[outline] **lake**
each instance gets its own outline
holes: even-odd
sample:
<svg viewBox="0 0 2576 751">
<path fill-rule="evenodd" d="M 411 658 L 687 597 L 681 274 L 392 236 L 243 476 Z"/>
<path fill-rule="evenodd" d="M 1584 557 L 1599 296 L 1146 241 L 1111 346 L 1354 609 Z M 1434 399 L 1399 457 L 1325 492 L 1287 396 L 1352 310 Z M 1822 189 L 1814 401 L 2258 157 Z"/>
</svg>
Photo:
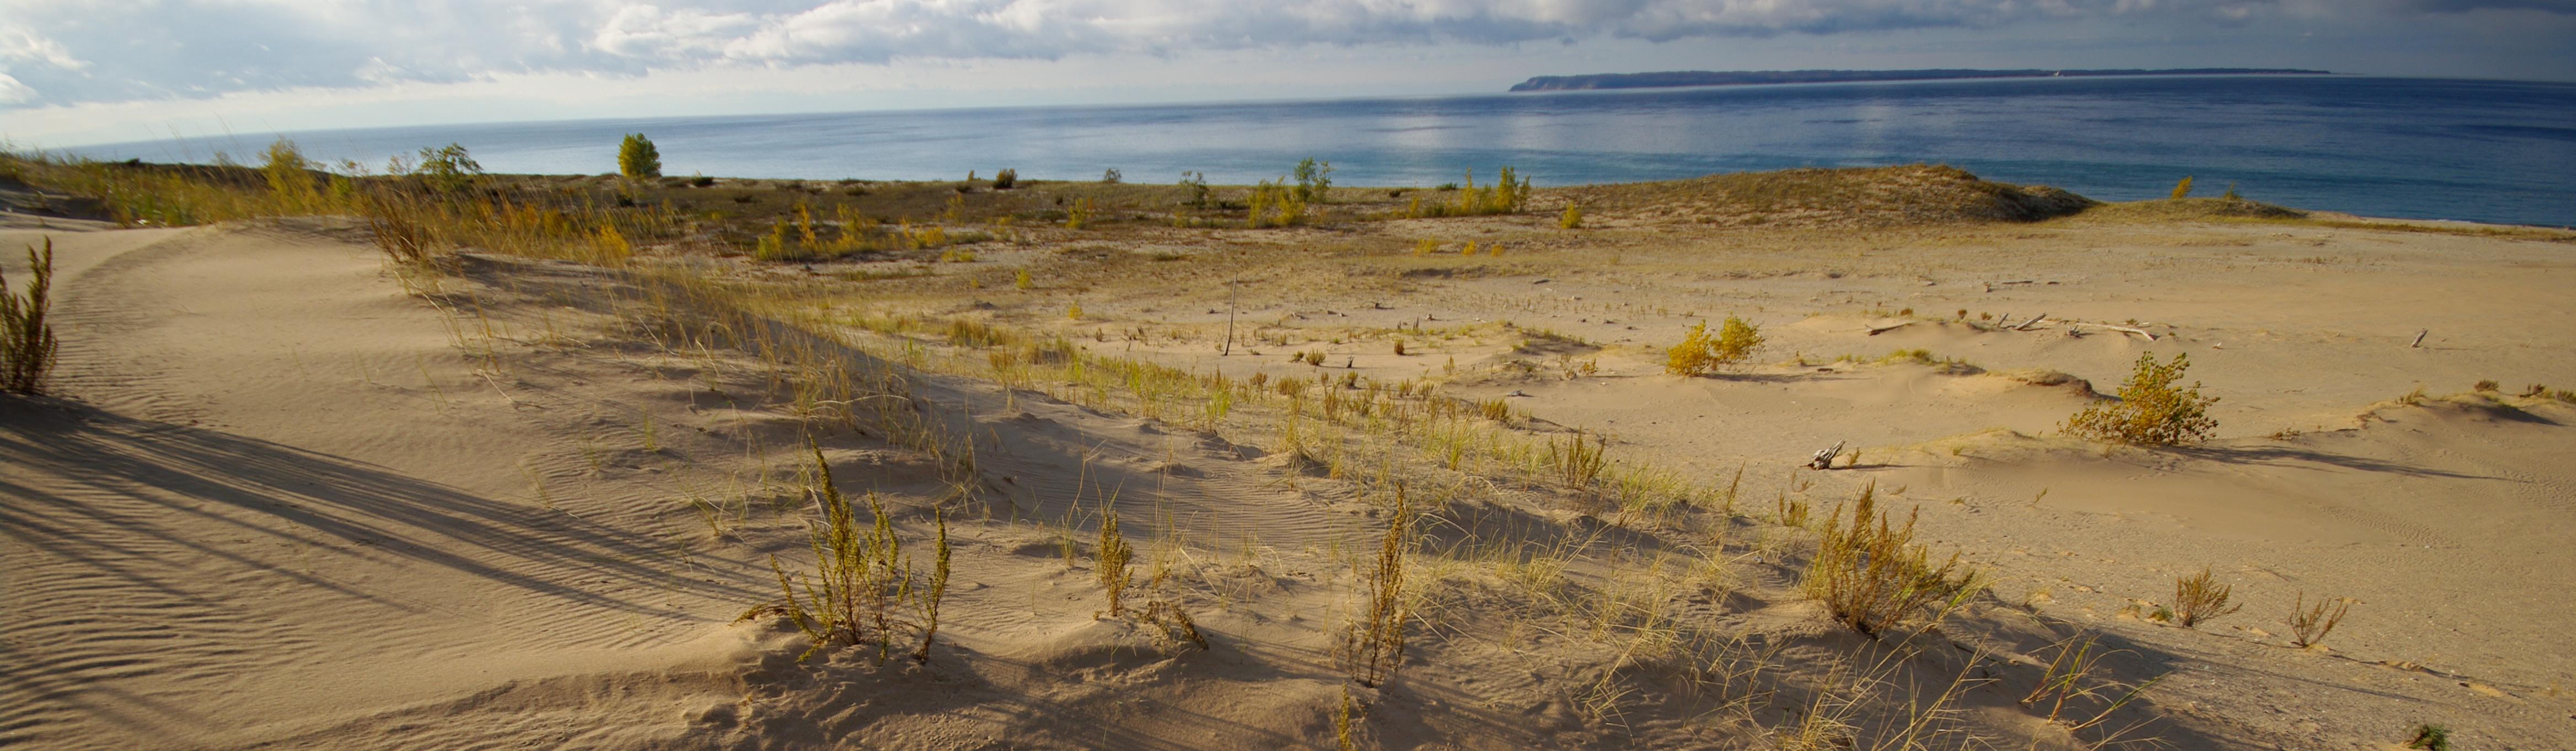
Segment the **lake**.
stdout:
<svg viewBox="0 0 2576 751">
<path fill-rule="evenodd" d="M 1339 185 L 1430 186 L 1511 165 L 1541 186 L 1668 179 L 1720 172 L 1932 162 L 1951 164 L 1998 181 L 2054 185 L 2105 201 L 2161 197 L 2186 174 L 2204 196 L 2235 186 L 2245 197 L 2289 206 L 2379 216 L 2567 226 L 2576 218 L 2576 84 L 2338 76 L 2034 78 L 2030 79 L 1726 87 L 1170 105 L 1008 108 L 530 122 L 285 133 L 315 159 L 375 164 L 423 146 L 462 143 L 488 171 L 520 173 L 613 172 L 620 135 L 643 131 L 659 145 L 667 174 L 820 179 L 952 179 L 1014 167 L 1023 178 L 1095 180 L 1115 168 L 1130 182 L 1174 182 L 1184 170 L 1203 171 L 1213 183 L 1245 183 L 1284 175 L 1304 156 L 1330 161 Z M 248 161 L 279 133 L 82 147 L 70 152 L 96 158 L 202 162 L 220 151 Z"/>
</svg>

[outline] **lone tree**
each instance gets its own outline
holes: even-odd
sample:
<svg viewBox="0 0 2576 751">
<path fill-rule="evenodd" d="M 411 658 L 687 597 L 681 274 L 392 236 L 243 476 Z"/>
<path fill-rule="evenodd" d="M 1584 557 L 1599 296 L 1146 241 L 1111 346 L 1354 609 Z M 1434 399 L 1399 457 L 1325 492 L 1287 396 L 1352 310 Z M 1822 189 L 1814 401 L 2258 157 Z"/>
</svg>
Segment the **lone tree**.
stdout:
<svg viewBox="0 0 2576 751">
<path fill-rule="evenodd" d="M 661 177 L 661 164 L 656 146 L 643 133 L 627 134 L 621 143 L 618 158 L 620 172 L 626 177 L 636 179 Z"/>
</svg>

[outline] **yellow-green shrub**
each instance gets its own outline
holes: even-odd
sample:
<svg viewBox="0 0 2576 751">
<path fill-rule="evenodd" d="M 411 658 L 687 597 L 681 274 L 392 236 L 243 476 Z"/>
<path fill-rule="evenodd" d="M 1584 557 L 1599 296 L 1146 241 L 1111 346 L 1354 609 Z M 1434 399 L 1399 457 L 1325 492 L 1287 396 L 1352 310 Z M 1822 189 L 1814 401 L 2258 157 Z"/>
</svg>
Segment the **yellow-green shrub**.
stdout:
<svg viewBox="0 0 2576 751">
<path fill-rule="evenodd" d="M 2159 364 L 2152 353 L 2141 355 L 2130 378 L 2119 388 L 2117 401 L 2094 403 L 2069 418 L 2065 425 L 2066 432 L 2080 437 L 2136 445 L 2180 445 L 2208 440 L 2218 423 L 2206 415 L 2206 409 L 2220 399 L 2201 395 L 2198 381 L 2186 386 L 2177 385 L 2188 367 L 2188 354 L 2176 354 L 2170 363 Z"/>
<path fill-rule="evenodd" d="M 1708 334 L 1705 323 L 1697 323 L 1687 332 L 1682 342 L 1667 350 L 1667 372 L 1675 375 L 1694 376 L 1703 375 L 1718 368 L 1737 365 L 1748 360 L 1766 342 L 1758 327 L 1738 317 L 1729 316 L 1722 324 L 1720 332 L 1713 338 Z"/>
</svg>

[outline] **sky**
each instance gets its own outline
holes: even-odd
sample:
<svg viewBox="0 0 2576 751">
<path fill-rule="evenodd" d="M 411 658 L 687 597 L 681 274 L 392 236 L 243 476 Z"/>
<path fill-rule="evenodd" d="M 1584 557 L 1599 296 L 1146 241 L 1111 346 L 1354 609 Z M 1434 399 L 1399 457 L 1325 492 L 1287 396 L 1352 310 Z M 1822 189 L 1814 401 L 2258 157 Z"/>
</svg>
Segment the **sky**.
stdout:
<svg viewBox="0 0 2576 751">
<path fill-rule="evenodd" d="M 1310 0 L 669 0 L 0 0 L 0 139 L 21 148 L 356 127 L 567 119 L 1068 104 L 1146 103 L 1498 92 L 1529 76 L 1658 70 L 2289 67 L 2378 75 L 2576 81 L 2576 0 Z"/>
</svg>

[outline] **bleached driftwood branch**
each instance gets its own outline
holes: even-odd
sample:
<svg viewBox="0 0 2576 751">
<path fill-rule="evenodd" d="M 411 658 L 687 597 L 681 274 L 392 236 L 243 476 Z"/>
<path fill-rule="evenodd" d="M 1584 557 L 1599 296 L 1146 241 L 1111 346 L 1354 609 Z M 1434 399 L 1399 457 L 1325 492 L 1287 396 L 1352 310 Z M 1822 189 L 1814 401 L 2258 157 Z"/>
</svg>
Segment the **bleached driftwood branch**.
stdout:
<svg viewBox="0 0 2576 751">
<path fill-rule="evenodd" d="M 1833 460 L 1839 456 L 1847 441 L 1839 441 L 1833 447 L 1816 452 L 1811 459 L 1807 466 L 1817 470 L 1829 469 Z"/>
<path fill-rule="evenodd" d="M 2079 322 L 2067 322 L 2070 327 L 2090 327 L 2099 328 L 2138 335 L 2143 337 L 2150 341 L 2156 341 L 2157 337 L 2152 333 L 2140 328 L 2122 326 L 2106 324 Z"/>
</svg>

